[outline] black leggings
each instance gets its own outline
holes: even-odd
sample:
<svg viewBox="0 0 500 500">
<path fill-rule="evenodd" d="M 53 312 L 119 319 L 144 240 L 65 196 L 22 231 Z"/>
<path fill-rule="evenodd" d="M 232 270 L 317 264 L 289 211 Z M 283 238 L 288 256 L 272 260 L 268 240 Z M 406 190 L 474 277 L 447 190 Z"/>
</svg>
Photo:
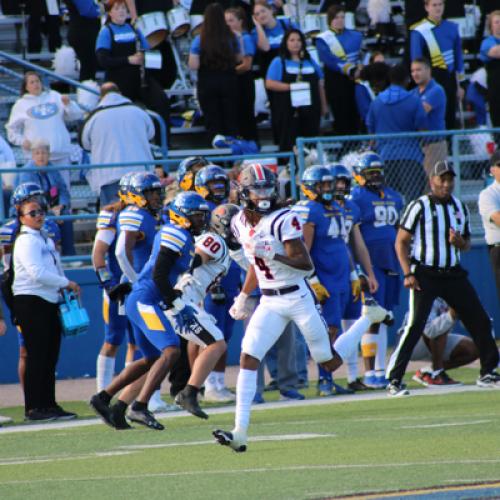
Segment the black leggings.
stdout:
<svg viewBox="0 0 500 500">
<path fill-rule="evenodd" d="M 34 409 L 39 410 L 54 407 L 56 403 L 55 398 L 55 373 L 59 354 L 61 339 L 61 327 L 58 315 L 58 305 L 49 302 L 36 295 L 15 295 L 14 300 L 14 312 L 23 336 L 27 352 L 26 371 L 24 389 L 26 413 Z"/>
</svg>

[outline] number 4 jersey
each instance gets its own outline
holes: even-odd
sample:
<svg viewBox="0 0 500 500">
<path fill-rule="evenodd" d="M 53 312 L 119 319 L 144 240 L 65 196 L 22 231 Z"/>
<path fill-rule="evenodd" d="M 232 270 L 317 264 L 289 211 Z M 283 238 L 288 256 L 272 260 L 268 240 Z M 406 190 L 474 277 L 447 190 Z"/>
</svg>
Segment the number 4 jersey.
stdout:
<svg viewBox="0 0 500 500">
<path fill-rule="evenodd" d="M 275 246 L 278 254 L 285 255 L 283 242 L 302 238 L 302 229 L 297 214 L 288 209 L 281 209 L 263 217 L 256 226 L 252 226 L 247 220 L 243 210 L 234 216 L 231 226 L 233 233 L 243 248 L 245 256 L 255 269 L 259 287 L 263 289 L 276 289 L 291 286 L 302 282 L 310 272 L 298 270 L 274 260 L 263 259 L 255 257 L 248 251 L 255 241 L 264 241 L 275 240 Z"/>
<path fill-rule="evenodd" d="M 372 264 L 381 269 L 398 272 L 399 266 L 394 246 L 399 219 L 403 204 L 400 194 L 388 187 L 384 187 L 380 194 L 365 187 L 357 186 L 351 191 L 351 200 L 360 208 L 360 229 L 369 252 Z"/>
</svg>

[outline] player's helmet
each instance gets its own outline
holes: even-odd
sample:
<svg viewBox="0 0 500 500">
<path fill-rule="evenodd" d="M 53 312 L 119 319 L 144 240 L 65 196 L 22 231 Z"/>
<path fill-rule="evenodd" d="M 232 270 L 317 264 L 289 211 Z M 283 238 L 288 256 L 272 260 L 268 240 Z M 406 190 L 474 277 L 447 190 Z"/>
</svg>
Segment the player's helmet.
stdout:
<svg viewBox="0 0 500 500">
<path fill-rule="evenodd" d="M 351 173 L 348 168 L 343 165 L 339 163 L 333 163 L 326 166 L 333 178 L 333 198 L 339 200 L 343 200 L 349 195 L 351 186 Z M 337 180 L 344 180 L 344 187 L 337 185 Z"/>
<path fill-rule="evenodd" d="M 129 192 L 129 203 L 133 204 L 141 208 L 147 208 L 154 212 L 160 210 L 162 206 L 164 193 L 163 192 L 163 188 L 159 179 L 155 174 L 144 172 L 140 172 L 132 175 L 130 179 L 128 194 Z"/>
<path fill-rule="evenodd" d="M 357 163 L 354 167 L 356 178 L 361 185 L 364 185 L 368 188 L 377 191 L 384 185 L 384 164 L 382 158 L 377 154 L 371 151 L 364 152 L 366 153 L 361 154 Z"/>
<path fill-rule="evenodd" d="M 207 165 L 208 165 L 208 161 L 204 158 L 200 156 L 193 156 L 183 159 L 179 165 L 177 172 L 177 178 L 180 188 L 185 191 L 189 191 L 194 190 L 194 182 L 195 176 L 198 170 Z"/>
<path fill-rule="evenodd" d="M 230 250 L 237 250 L 241 246 L 233 234 L 231 228 L 231 220 L 240 210 L 239 206 L 232 204 L 222 204 L 215 208 L 211 213 L 210 228 L 224 239 Z"/>
<path fill-rule="evenodd" d="M 333 178 L 330 172 L 326 167 L 319 165 L 313 165 L 305 170 L 302 176 L 301 183 L 301 191 L 308 199 L 317 201 L 321 203 L 328 203 L 332 200 L 333 196 L 332 190 L 328 190 L 328 192 L 322 192 L 321 188 L 321 184 L 325 182 L 333 182 Z"/>
<path fill-rule="evenodd" d="M 241 203 L 244 209 L 256 212 L 260 214 L 267 214 L 274 210 L 276 206 L 278 196 L 277 191 L 277 182 L 275 174 L 269 169 L 258 163 L 254 163 L 246 166 L 241 172 L 238 178 L 239 188 L 239 195 Z"/>
<path fill-rule="evenodd" d="M 118 195 L 120 199 L 123 203 L 127 204 L 131 203 L 130 198 L 129 192 L 130 188 L 130 183 L 132 178 L 135 174 L 135 172 L 128 172 L 122 176 L 119 182 L 119 186 Z"/>
<path fill-rule="evenodd" d="M 219 166 L 213 164 L 209 164 L 197 172 L 195 179 L 195 191 L 207 200 L 217 203 L 221 203 L 229 197 L 230 187 L 230 183 L 229 178 L 224 169 Z"/>
<path fill-rule="evenodd" d="M 169 217 L 172 222 L 188 230 L 194 235 L 199 235 L 207 228 L 210 218 L 210 209 L 208 203 L 199 194 L 192 192 L 180 192 L 169 205 Z"/>
<path fill-rule="evenodd" d="M 12 202 L 17 211 L 21 205 L 21 204 L 27 201 L 36 201 L 44 210 L 47 206 L 47 202 L 45 196 L 45 194 L 39 185 L 35 183 L 23 183 L 16 187 L 12 195 Z"/>
</svg>

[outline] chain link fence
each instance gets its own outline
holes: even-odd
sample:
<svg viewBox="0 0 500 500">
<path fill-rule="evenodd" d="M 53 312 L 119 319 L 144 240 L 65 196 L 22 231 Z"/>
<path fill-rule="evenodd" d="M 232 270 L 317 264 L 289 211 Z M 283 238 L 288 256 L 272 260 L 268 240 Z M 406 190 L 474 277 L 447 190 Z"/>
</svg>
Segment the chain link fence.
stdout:
<svg viewBox="0 0 500 500">
<path fill-rule="evenodd" d="M 471 212 L 471 222 L 473 234 L 478 237 L 484 234 L 477 208 L 477 200 L 480 190 L 484 188 L 490 156 L 500 135 L 500 129 L 478 129 L 476 130 L 446 131 L 440 134 L 427 132 L 374 135 L 304 138 L 297 139 L 299 177 L 309 165 L 339 162 L 352 169 L 361 153 L 368 150 L 376 151 L 383 158 L 385 166 L 385 176 L 387 184 L 401 193 L 407 203 L 428 191 L 427 174 L 438 160 L 447 160 L 452 162 L 457 173 L 455 194 L 466 202 Z"/>
</svg>

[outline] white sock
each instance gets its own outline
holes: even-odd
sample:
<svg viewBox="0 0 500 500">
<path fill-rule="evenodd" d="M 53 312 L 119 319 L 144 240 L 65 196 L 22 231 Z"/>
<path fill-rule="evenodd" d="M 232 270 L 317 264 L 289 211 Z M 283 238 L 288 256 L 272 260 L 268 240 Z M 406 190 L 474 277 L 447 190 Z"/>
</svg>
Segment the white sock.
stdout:
<svg viewBox="0 0 500 500">
<path fill-rule="evenodd" d="M 339 336 L 335 342 L 333 347 L 343 360 L 347 360 L 353 351 L 357 351 L 361 338 L 364 333 L 371 324 L 369 319 L 365 317 L 360 317 L 347 331 Z"/>
<path fill-rule="evenodd" d="M 237 381 L 236 400 L 235 425 L 234 431 L 246 434 L 249 425 L 250 417 L 251 405 L 256 392 L 257 384 L 257 370 L 251 370 L 240 368 Z"/>
<path fill-rule="evenodd" d="M 225 372 L 214 372 L 216 377 L 216 380 L 217 390 L 223 390 L 225 387 Z"/>
<path fill-rule="evenodd" d="M 216 391 L 218 387 L 217 386 L 217 379 L 216 372 L 212 371 L 208 376 L 205 381 L 205 387 L 206 391 Z"/>
<path fill-rule="evenodd" d="M 357 349 L 352 352 L 352 353 L 347 360 L 347 379 L 348 383 L 354 382 L 358 377 L 358 351 Z"/>
<path fill-rule="evenodd" d="M 375 367 L 376 371 L 380 371 L 385 372 L 386 361 L 387 347 L 387 325 L 380 324 L 379 329 L 377 336 L 377 350 L 375 358 Z"/>
<path fill-rule="evenodd" d="M 159 402 L 163 401 L 161 398 L 161 391 L 159 390 L 155 390 L 150 399 L 150 401 L 155 401 Z"/>
<path fill-rule="evenodd" d="M 99 354 L 97 358 L 96 380 L 97 386 L 97 391 L 99 392 L 103 390 L 110 384 L 112 380 L 114 375 L 115 365 L 115 357 L 109 357 Z"/>
</svg>

